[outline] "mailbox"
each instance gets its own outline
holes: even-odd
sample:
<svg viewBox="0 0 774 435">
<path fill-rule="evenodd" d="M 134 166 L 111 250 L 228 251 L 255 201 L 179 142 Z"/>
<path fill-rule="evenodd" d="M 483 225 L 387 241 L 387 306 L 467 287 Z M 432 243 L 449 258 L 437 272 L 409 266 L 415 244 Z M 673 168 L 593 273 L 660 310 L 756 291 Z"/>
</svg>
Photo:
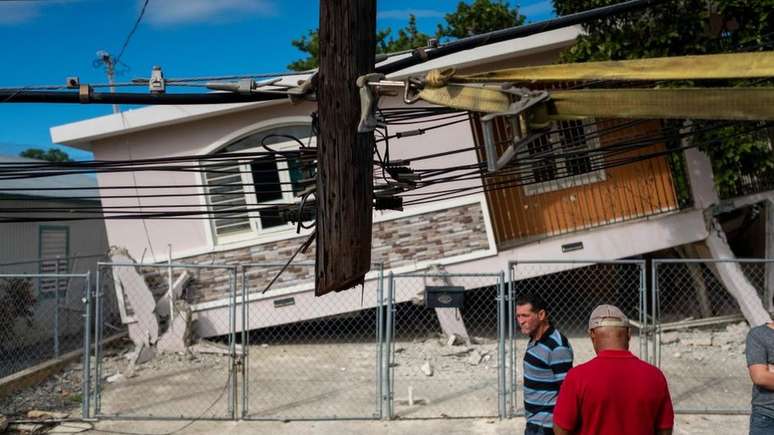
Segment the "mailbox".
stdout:
<svg viewBox="0 0 774 435">
<path fill-rule="evenodd" d="M 425 308 L 462 308 L 464 301 L 464 294 L 465 288 L 460 286 L 425 286 Z"/>
</svg>

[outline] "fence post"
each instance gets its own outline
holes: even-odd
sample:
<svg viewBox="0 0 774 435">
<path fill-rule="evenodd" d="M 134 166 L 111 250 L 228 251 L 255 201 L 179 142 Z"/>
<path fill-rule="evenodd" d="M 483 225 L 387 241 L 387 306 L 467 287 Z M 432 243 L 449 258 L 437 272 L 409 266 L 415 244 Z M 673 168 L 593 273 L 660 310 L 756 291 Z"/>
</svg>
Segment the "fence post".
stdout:
<svg viewBox="0 0 774 435">
<path fill-rule="evenodd" d="M 394 316 L 393 309 L 394 285 L 394 275 L 391 271 L 388 278 L 387 305 L 385 332 L 385 345 L 386 353 L 383 359 L 383 386 L 382 390 L 384 407 L 386 410 L 386 419 L 392 419 L 393 413 L 392 398 L 393 394 L 391 382 L 392 375 L 391 371 L 392 345 L 393 320 Z"/>
<path fill-rule="evenodd" d="M 86 277 L 86 283 L 85 294 L 82 300 L 84 307 L 84 337 L 83 360 L 82 385 L 82 414 L 83 418 L 90 418 L 90 382 L 91 378 L 90 361 L 91 363 L 90 354 L 91 322 L 91 272 L 87 270 Z"/>
<path fill-rule="evenodd" d="M 384 268 L 383 263 L 379 263 L 379 279 L 377 287 L 376 306 L 377 362 L 376 361 L 377 397 L 377 410 L 379 419 L 383 419 L 385 413 L 383 395 L 383 375 L 384 327 L 383 323 L 384 319 L 384 291 L 383 293 Z"/>
<path fill-rule="evenodd" d="M 168 287 L 167 295 L 169 306 L 169 323 L 170 325 L 174 324 L 175 320 L 175 308 L 174 304 L 175 300 L 173 289 L 172 268 L 171 245 L 170 243 L 169 247 L 168 260 L 168 277 L 167 275 Z"/>
<path fill-rule="evenodd" d="M 61 258 L 57 255 L 55 268 L 56 272 L 55 285 L 55 292 L 54 290 L 55 298 L 54 317 L 53 340 L 54 354 L 57 359 L 60 355 L 59 330 L 59 312 L 60 298 L 59 291 L 60 282 L 59 278 Z"/>
<path fill-rule="evenodd" d="M 97 270 L 97 275 L 94 304 L 95 332 L 95 348 L 94 352 L 95 358 L 95 371 L 94 398 L 94 415 L 99 416 L 101 409 L 101 378 L 102 364 L 101 360 L 102 334 L 102 299 L 101 297 L 102 293 L 101 280 L 100 282 L 101 269 L 98 263 Z"/>
<path fill-rule="evenodd" d="M 500 419 L 505 418 L 507 413 L 506 409 L 506 405 L 508 390 L 507 386 L 505 364 L 506 360 L 505 349 L 505 322 L 508 316 L 505 312 L 505 292 L 504 287 L 505 277 L 502 270 L 498 279 L 497 313 L 498 315 L 497 324 L 498 346 L 498 414 Z"/>
<path fill-rule="evenodd" d="M 513 319 L 514 311 L 515 287 L 515 275 L 514 271 L 515 263 L 509 263 L 508 304 L 508 313 L 507 317 L 508 321 L 509 353 L 509 357 L 510 365 L 509 369 L 510 385 L 510 397 L 509 417 L 513 417 L 516 406 L 516 370 L 515 366 L 516 362 L 514 340 L 514 323 Z"/>
<path fill-rule="evenodd" d="M 652 321 L 653 351 L 653 362 L 657 367 L 661 366 L 660 332 L 660 305 L 658 278 L 658 267 L 660 263 L 657 259 L 652 260 L 651 275 L 651 280 L 652 290 L 651 301 L 653 306 Z"/>
<path fill-rule="evenodd" d="M 249 355 L 249 350 L 248 325 L 248 297 L 247 299 L 248 290 L 246 274 L 246 266 L 242 266 L 241 271 L 242 277 L 241 281 L 242 285 L 242 312 L 241 310 L 242 323 L 242 393 L 241 414 L 242 418 L 247 417 L 248 411 Z"/>
<path fill-rule="evenodd" d="M 230 370 L 231 370 L 229 386 L 229 411 L 233 420 L 237 420 L 237 397 L 238 393 L 237 388 L 237 366 L 239 363 L 237 359 L 236 346 L 236 295 L 237 265 L 230 270 L 230 286 L 229 307 L 230 329 L 229 337 L 231 358 Z"/>
<path fill-rule="evenodd" d="M 639 342 L 641 359 L 651 363 L 648 350 L 648 343 L 650 335 L 650 329 L 648 325 L 647 306 L 646 273 L 646 262 L 638 264 L 640 270 L 639 277 L 639 311 L 640 333 Z"/>
</svg>

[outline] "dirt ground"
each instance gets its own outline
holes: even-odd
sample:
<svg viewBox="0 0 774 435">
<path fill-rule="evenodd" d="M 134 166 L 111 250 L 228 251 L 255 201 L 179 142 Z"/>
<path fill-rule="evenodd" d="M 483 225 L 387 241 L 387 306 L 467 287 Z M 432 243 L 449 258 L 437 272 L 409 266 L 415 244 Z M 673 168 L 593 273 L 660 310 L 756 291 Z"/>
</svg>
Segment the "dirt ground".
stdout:
<svg viewBox="0 0 774 435">
<path fill-rule="evenodd" d="M 258 422 L 254 421 L 225 422 L 211 421 L 181 422 L 177 421 L 103 421 L 91 424 L 92 430 L 85 433 L 102 434 L 125 433 L 138 435 L 171 433 L 182 434 L 202 434 L 227 433 L 236 435 L 245 434 L 305 435 L 318 434 L 358 435 L 366 433 L 391 435 L 402 434 L 427 434 L 442 433 L 450 435 L 463 434 L 490 435 L 515 435 L 523 433 L 525 423 L 522 417 L 508 420 L 484 419 L 398 420 L 394 421 L 295 421 L 291 422 L 265 421 Z M 689 415 L 677 415 L 674 434 L 679 435 L 712 435 L 720 433 L 731 435 L 739 435 L 746 434 L 748 430 L 748 417 L 736 415 L 727 416 Z"/>
<path fill-rule="evenodd" d="M 228 356 L 210 353 L 160 354 L 130 374 L 127 356 L 132 346 L 126 342 L 105 350 L 101 388 L 101 415 L 121 417 L 168 417 L 184 419 L 213 418 L 229 419 L 233 414 L 228 405 L 233 394 L 237 403 L 237 415 L 246 419 L 267 420 L 331 419 L 335 418 L 366 419 L 378 418 L 381 387 L 376 381 L 380 358 L 377 343 L 353 340 L 349 342 L 292 343 L 257 343 L 248 348 L 247 365 L 236 367 L 249 381 L 244 388 L 228 376 L 230 362 Z M 458 342 L 452 346 L 436 333 L 424 333 L 414 337 L 400 336 L 394 341 L 393 384 L 395 422 L 367 422 L 338 426 L 326 422 L 280 424 L 268 422 L 213 423 L 199 421 L 185 431 L 192 433 L 206 433 L 206 426 L 248 431 L 253 428 L 270 433 L 307 433 L 330 430 L 342 433 L 359 433 L 357 429 L 379 433 L 403 433 L 428 428 L 469 433 L 518 433 L 519 417 L 503 422 L 497 420 L 498 408 L 497 385 L 500 361 L 496 339 L 475 336 L 471 345 Z M 669 381 L 676 410 L 745 412 L 749 410 L 750 382 L 746 373 L 743 350 L 747 327 L 742 323 L 711 329 L 693 330 L 662 334 L 661 365 Z M 73 417 L 79 417 L 80 382 L 83 369 L 82 364 L 73 364 L 41 385 L 0 401 L 0 413 L 15 419 L 32 409 L 68 412 Z M 747 416 L 682 415 L 678 419 L 678 433 L 716 433 L 721 421 L 724 433 L 745 433 L 747 426 Z M 515 343 L 517 394 L 512 399 L 515 415 L 521 407 L 521 358 L 526 341 L 520 337 Z M 594 357 L 590 342 L 586 337 L 570 336 L 577 365 Z M 101 422 L 99 428 L 134 428 L 126 423 Z M 410 424 L 401 420 L 439 419 L 434 422 Z M 183 422 L 169 426 L 140 423 L 148 428 L 179 427 Z M 635 336 L 630 347 L 639 353 L 639 342 Z M 510 380 L 510 362 L 506 362 L 506 377 Z M 476 418 L 456 421 L 458 417 Z"/>
<path fill-rule="evenodd" d="M 101 414 L 115 416 L 198 418 L 230 418 L 229 402 L 236 400 L 238 412 L 247 418 L 263 419 L 336 418 L 372 418 L 379 415 L 380 384 L 376 382 L 378 348 L 375 343 L 350 342 L 310 344 L 258 344 L 250 346 L 245 371 L 249 381 L 245 390 L 238 383 L 235 396 L 231 396 L 233 380 L 228 375 L 229 358 L 225 355 L 202 353 L 159 355 L 130 374 L 126 356 L 131 348 L 128 343 L 106 350 L 102 369 Z M 399 418 L 496 417 L 498 412 L 497 391 L 499 357 L 496 340 L 474 336 L 474 345 L 450 345 L 435 333 L 425 337 L 395 340 L 393 368 L 394 414 Z M 675 409 L 694 411 L 749 411 L 750 385 L 744 362 L 744 323 L 713 330 L 697 330 L 662 336 L 661 366 L 668 378 Z M 5 415 L 21 415 L 30 409 L 65 410 L 77 416 L 79 412 L 81 364 L 74 365 L 37 387 L 0 401 L 0 407 Z M 587 337 L 570 337 L 577 365 L 593 357 L 593 350 Z M 526 342 L 520 338 L 514 342 L 516 359 L 515 381 L 519 392 L 521 383 L 521 356 Z M 640 351 L 636 336 L 630 346 L 634 352 Z M 510 363 L 506 361 L 506 380 L 510 383 Z M 513 401 L 518 412 L 522 400 L 517 396 Z"/>
</svg>

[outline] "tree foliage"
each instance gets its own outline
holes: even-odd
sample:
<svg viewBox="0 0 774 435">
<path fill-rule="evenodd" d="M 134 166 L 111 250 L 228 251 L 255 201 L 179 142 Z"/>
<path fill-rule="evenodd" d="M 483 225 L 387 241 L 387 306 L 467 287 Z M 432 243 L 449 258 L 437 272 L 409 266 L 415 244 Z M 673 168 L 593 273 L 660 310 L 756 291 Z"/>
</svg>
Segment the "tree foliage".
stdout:
<svg viewBox="0 0 774 435">
<path fill-rule="evenodd" d="M 445 15 L 446 25 L 439 25 L 436 33 L 438 37 L 443 37 L 456 39 L 489 32 L 505 28 L 517 26 L 524 23 L 525 17 L 520 15 L 516 7 L 511 7 L 508 3 L 501 0 L 494 1 L 488 0 L 474 0 L 472 4 L 462 2 L 458 3 L 456 11 Z"/>
<path fill-rule="evenodd" d="M 62 151 L 58 149 L 52 148 L 45 150 L 37 148 L 30 148 L 21 152 L 20 155 L 22 157 L 48 161 L 53 162 L 69 162 L 73 161 L 66 152 Z"/>
<path fill-rule="evenodd" d="M 432 36 L 419 31 L 416 24 L 416 19 L 415 15 L 411 14 L 406 27 L 398 30 L 398 39 L 388 38 L 392 31 L 389 27 L 381 31 L 377 32 L 377 53 L 394 53 L 414 49 L 414 48 L 427 46 Z"/>
<path fill-rule="evenodd" d="M 307 55 L 307 58 L 296 60 L 288 65 L 288 69 L 295 71 L 304 71 L 313 69 L 318 66 L 319 52 L 319 35 L 317 30 L 309 30 L 307 35 L 304 35 L 297 39 L 291 41 L 291 45 Z"/>
<path fill-rule="evenodd" d="M 771 48 L 774 29 L 774 0 L 679 0 L 646 9 L 584 24 L 585 34 L 579 37 L 577 43 L 562 54 L 562 61 L 570 62 L 629 59 L 756 50 Z M 734 194 L 743 174 L 768 174 L 774 167 L 774 155 L 768 150 L 769 144 L 766 135 L 744 135 L 739 133 L 750 125 L 724 128 L 695 139 L 710 145 L 703 148 L 712 159 L 716 185 L 721 195 L 730 196 Z M 620 2 L 616 0 L 553 0 L 554 6 L 560 16 Z M 729 85 L 742 84 L 738 81 L 724 84 Z M 697 123 L 697 128 L 709 123 Z M 759 82 L 746 84 L 764 84 Z"/>
<path fill-rule="evenodd" d="M 377 31 L 376 39 L 377 43 L 376 53 L 392 53 L 404 51 L 426 46 L 431 38 L 446 40 L 451 40 L 492 31 L 523 24 L 525 18 L 519 14 L 517 8 L 509 6 L 508 2 L 501 0 L 474 0 L 472 4 L 460 1 L 455 12 L 445 14 L 445 25 L 438 25 L 435 35 L 427 34 L 418 30 L 415 15 L 409 15 L 407 25 L 397 31 L 397 37 L 392 37 L 392 29 L 388 28 Z M 296 60 L 288 65 L 289 69 L 296 71 L 310 70 L 318 67 L 319 51 L 319 35 L 317 30 L 309 30 L 307 34 L 291 41 L 292 45 L 307 56 L 302 59 Z"/>
<path fill-rule="evenodd" d="M 37 301 L 34 296 L 32 284 L 29 279 L 15 278 L 7 278 L 0 281 L 0 350 L 3 350 L 5 344 L 13 345 L 15 337 L 17 319 L 24 319 L 28 328 L 33 327 L 33 323 L 34 313 L 33 309 Z"/>
</svg>

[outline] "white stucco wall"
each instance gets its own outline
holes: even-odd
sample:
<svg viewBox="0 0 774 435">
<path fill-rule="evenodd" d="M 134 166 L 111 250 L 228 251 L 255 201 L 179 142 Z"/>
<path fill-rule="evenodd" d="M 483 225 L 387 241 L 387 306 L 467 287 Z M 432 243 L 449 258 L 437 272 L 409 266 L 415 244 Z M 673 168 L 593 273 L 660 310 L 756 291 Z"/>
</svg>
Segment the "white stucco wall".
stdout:
<svg viewBox="0 0 774 435">
<path fill-rule="evenodd" d="M 279 122 L 305 120 L 314 109 L 312 104 L 293 105 L 286 103 L 212 118 L 95 141 L 91 145 L 97 160 L 132 160 L 209 154 L 222 146 L 259 129 L 267 128 Z M 107 220 L 107 233 L 111 244 L 127 247 L 136 260 L 143 258 L 147 261 L 166 261 L 171 245 L 173 258 L 203 253 L 215 247 L 209 221 L 197 219 L 147 219 L 143 220 Z M 142 207 L 142 211 L 151 212 L 155 207 L 173 203 L 177 205 L 205 206 L 204 198 L 196 195 L 202 193 L 201 187 L 190 187 L 202 184 L 201 174 L 193 172 L 139 171 L 102 173 L 97 176 L 103 196 L 129 196 L 155 194 L 192 194 L 188 197 L 163 198 L 108 198 L 103 200 L 103 205 L 109 207 Z M 390 156 L 392 160 L 409 158 L 473 146 L 473 139 L 468 120 L 457 124 L 429 131 L 422 135 L 390 140 Z M 476 163 L 476 153 L 471 150 L 463 153 L 419 161 L 411 164 L 413 168 L 436 168 Z M 481 180 L 474 179 L 462 182 L 446 183 L 420 190 L 419 192 L 433 192 L 467 186 L 481 187 Z M 428 127 L 436 123 L 391 127 L 390 133 Z M 374 212 L 381 218 L 398 217 L 400 212 Z M 382 107 L 394 107 L 401 103 L 395 101 L 384 101 Z M 142 186 L 171 186 L 163 189 L 143 189 Z M 292 229 L 286 233 L 289 238 L 295 235 Z"/>
</svg>

